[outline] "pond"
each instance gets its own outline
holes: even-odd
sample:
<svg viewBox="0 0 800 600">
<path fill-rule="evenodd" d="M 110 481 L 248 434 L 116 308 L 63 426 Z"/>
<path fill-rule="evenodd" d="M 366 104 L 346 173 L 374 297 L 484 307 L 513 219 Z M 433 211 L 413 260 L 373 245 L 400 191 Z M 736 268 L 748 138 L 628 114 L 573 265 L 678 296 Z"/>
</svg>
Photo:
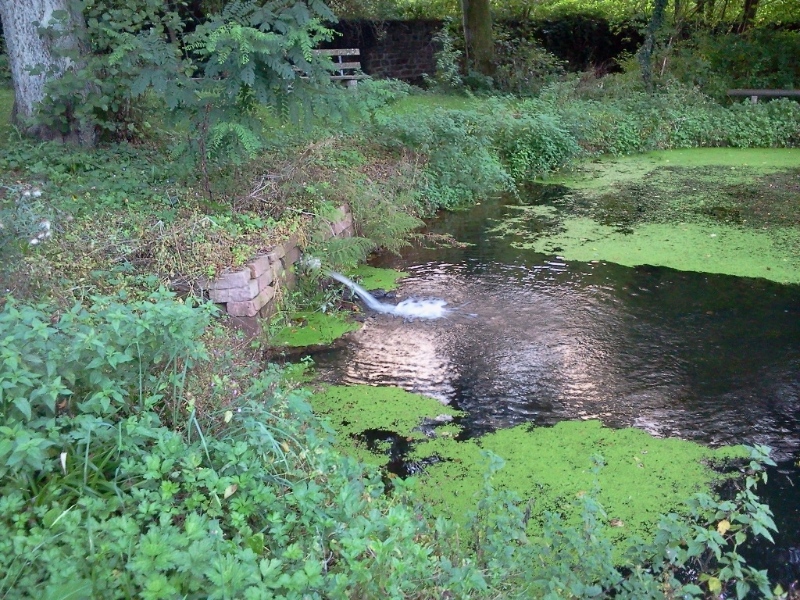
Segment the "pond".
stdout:
<svg viewBox="0 0 800 600">
<path fill-rule="evenodd" d="M 380 314 L 368 319 L 347 345 L 314 356 L 322 378 L 339 383 L 395 386 L 431 396 L 466 413 L 460 423 L 470 437 L 522 423 L 548 426 L 564 420 L 597 419 L 611 427 L 637 427 L 657 436 L 682 438 L 715 446 L 744 443 L 769 445 L 778 464 L 762 494 L 772 507 L 780 530 L 774 547 L 760 548 L 752 559 L 786 581 L 798 577 L 800 566 L 800 467 L 800 285 L 779 283 L 792 275 L 798 248 L 790 245 L 760 259 L 776 265 L 777 281 L 664 266 L 628 266 L 606 259 L 596 239 L 574 238 L 598 251 L 597 256 L 583 256 L 564 242 L 567 219 L 590 217 L 623 238 L 659 221 L 658 211 L 635 209 L 636 218 L 614 215 L 615 222 L 603 224 L 597 212 L 598 196 L 574 193 L 575 188 L 542 184 L 519 198 L 485 202 L 466 212 L 444 214 L 429 223 L 428 233 L 450 235 L 463 244 L 446 248 L 413 247 L 399 257 L 383 256 L 376 264 L 407 270 L 397 298 L 443 298 L 455 309 L 446 319 L 407 321 Z M 740 227 L 750 214 L 740 211 L 737 223 L 720 223 L 715 214 L 700 213 L 688 228 Z M 639 191 L 642 204 L 655 193 L 644 186 Z M 529 217 L 519 226 L 521 211 L 544 218 Z M 741 208 L 727 206 L 725 216 Z"/>
</svg>

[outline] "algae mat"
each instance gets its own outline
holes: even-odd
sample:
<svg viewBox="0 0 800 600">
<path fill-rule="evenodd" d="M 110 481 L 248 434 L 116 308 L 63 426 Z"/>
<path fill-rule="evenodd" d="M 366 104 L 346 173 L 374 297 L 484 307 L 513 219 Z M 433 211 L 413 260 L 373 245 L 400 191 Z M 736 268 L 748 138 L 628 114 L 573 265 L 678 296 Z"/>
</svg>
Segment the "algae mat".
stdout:
<svg viewBox="0 0 800 600">
<path fill-rule="evenodd" d="M 696 149 L 650 153 L 638 156 L 587 163 L 572 178 L 559 180 L 566 189 L 564 196 L 548 205 L 518 206 L 492 230 L 497 234 L 510 237 L 514 246 L 578 261 L 602 260 L 629 266 L 645 265 L 664 266 L 682 270 L 765 278 L 781 283 L 800 283 L 800 149 L 741 150 L 727 149 Z"/>
<path fill-rule="evenodd" d="M 654 530 L 660 514 L 681 510 L 685 500 L 696 492 L 708 492 L 719 474 L 709 467 L 711 463 L 744 455 L 741 446 L 714 450 L 688 441 L 655 438 L 638 429 L 607 429 L 596 421 L 563 422 L 551 428 L 535 428 L 525 425 L 464 441 L 456 441 L 457 425 L 431 426 L 431 420 L 443 414 L 458 417 L 459 413 L 431 399 L 394 388 L 363 386 L 332 386 L 311 398 L 316 413 L 330 420 L 342 449 L 372 464 L 388 464 L 390 444 L 369 445 L 366 435 L 375 431 L 390 433 L 409 447 L 405 460 L 424 466 L 421 475 L 420 495 L 437 512 L 461 521 L 476 506 L 488 466 L 484 451 L 491 451 L 505 460 L 505 467 L 493 476 L 495 488 L 513 490 L 531 508 L 529 525 L 534 535 L 548 511 L 558 512 L 574 523 L 579 517 L 578 498 L 598 488 L 597 496 L 615 526 L 613 538 L 648 537 Z M 597 471 L 593 457 L 602 456 L 604 465 Z"/>
</svg>

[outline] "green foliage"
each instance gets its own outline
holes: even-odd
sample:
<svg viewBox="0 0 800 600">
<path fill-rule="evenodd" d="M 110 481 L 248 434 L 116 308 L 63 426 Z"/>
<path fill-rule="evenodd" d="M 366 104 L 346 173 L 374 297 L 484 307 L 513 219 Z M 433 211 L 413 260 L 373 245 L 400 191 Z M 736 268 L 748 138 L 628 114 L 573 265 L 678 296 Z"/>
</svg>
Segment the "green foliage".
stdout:
<svg viewBox="0 0 800 600">
<path fill-rule="evenodd" d="M 439 208 L 456 208 L 490 193 L 513 189 L 513 182 L 492 150 L 492 122 L 483 115 L 475 111 L 467 111 L 437 109 L 427 114 L 406 114 L 382 119 L 378 124 L 378 133 L 389 148 L 408 148 L 420 154 L 425 160 L 425 179 L 422 185 L 420 204 L 429 211 Z"/>
<path fill-rule="evenodd" d="M 187 357 L 203 360 L 204 348 L 196 337 L 209 311 L 177 304 L 162 296 L 157 303 L 126 308 L 109 299 L 98 299 L 99 306 L 85 311 L 77 307 L 53 324 L 43 310 L 11 304 L 3 314 L 4 426 L 0 480 L 0 592 L 5 598 L 44 597 L 163 598 L 177 594 L 189 598 L 341 597 L 354 591 L 367 598 L 386 592 L 396 597 L 417 589 L 454 590 L 463 597 L 480 577 L 459 581 L 465 567 L 434 552 L 433 533 L 417 513 L 401 481 L 392 497 L 384 496 L 381 476 L 333 453 L 322 430 L 313 421 L 302 393 L 282 390 L 280 374 L 270 368 L 241 387 L 217 372 L 209 383 L 219 408 L 199 416 L 192 395 L 182 392 L 172 420 L 157 396 L 173 389 L 175 373 L 192 389 L 189 380 L 204 374 L 190 367 Z M 138 386 L 146 395 L 141 403 L 130 397 Z M 23 399 L 36 400 L 28 417 Z"/>
<path fill-rule="evenodd" d="M 783 147 L 800 143 L 800 104 L 786 99 L 754 104 L 743 101 L 726 109 L 698 92 L 674 83 L 653 94 L 644 93 L 640 83 L 630 84 L 629 79 L 621 77 L 604 82 L 607 88 L 585 90 L 580 79 L 549 84 L 539 97 L 517 102 L 490 99 L 469 110 L 424 109 L 394 114 L 381 113 L 374 126 L 376 137 L 383 145 L 396 151 L 415 153 L 421 175 L 418 197 L 421 212 L 458 207 L 502 191 L 512 191 L 526 182 L 563 168 L 582 155 L 608 154 L 621 155 L 660 149 L 708 146 L 755 147 Z"/>
<path fill-rule="evenodd" d="M 565 64 L 538 44 L 532 34 L 517 33 L 510 29 L 498 28 L 495 37 L 495 51 L 497 66 L 494 76 L 494 84 L 499 91 L 524 97 L 538 95 L 542 88 L 562 78 L 565 73 Z"/>
<path fill-rule="evenodd" d="M 613 88 L 613 79 L 606 82 L 607 94 L 602 100 L 584 99 L 578 87 L 578 81 L 553 85 L 546 89 L 540 98 L 532 102 L 534 106 L 538 103 L 542 111 L 558 115 L 571 133 L 586 151 L 597 154 L 608 153 L 618 155 L 660 149 L 711 146 L 754 147 L 774 147 L 791 146 L 798 143 L 797 127 L 800 122 L 800 106 L 793 101 L 779 100 L 754 105 L 748 102 L 738 103 L 729 108 L 717 104 L 698 92 L 673 83 L 654 94 L 646 94 L 640 89 L 632 88 L 623 80 L 618 94 Z"/>
<path fill-rule="evenodd" d="M 103 149 L 87 150 L 71 148 L 66 152 L 63 144 L 53 142 L 35 143 L 25 140 L 19 140 L 0 150 L 0 169 L 7 172 L 24 173 L 24 177 L 42 182 L 41 191 L 47 196 L 49 204 L 61 211 L 76 215 L 133 207 L 142 210 L 157 210 L 174 202 L 169 193 L 170 182 L 188 176 L 178 165 L 171 163 L 151 149 L 133 147 L 125 144 L 113 145 Z M 13 185 L 10 181 L 4 180 L 5 185 Z"/>
<path fill-rule="evenodd" d="M 213 307 L 198 308 L 167 302 L 168 295 L 161 293 L 144 302 L 122 303 L 122 299 L 98 298 L 88 307 L 77 304 L 67 311 L 48 311 L 43 307 L 20 305 L 10 298 L 0 314 L 0 359 L 3 365 L 0 382 L 3 391 L 0 403 L 4 416 L 3 440 L 0 444 L 0 474 L 5 486 L 13 486 L 26 500 L 44 506 L 56 497 L 76 499 L 96 486 L 106 490 L 115 488 L 116 446 L 119 433 L 106 419 L 148 410 L 174 396 L 182 386 L 184 371 L 206 356 L 202 346 L 193 343 L 208 323 Z M 80 467 L 67 478 L 67 464 Z"/>
<path fill-rule="evenodd" d="M 506 116 L 505 120 L 497 119 L 495 141 L 501 160 L 515 181 L 521 183 L 542 177 L 568 164 L 582 152 L 576 140 L 568 131 L 558 116 L 539 113 L 537 103 L 521 103 L 516 116 L 498 111 L 499 117 Z"/>
<path fill-rule="evenodd" d="M 616 568 L 605 535 L 603 510 L 587 495 L 582 526 L 574 528 L 551 515 L 541 541 L 526 538 L 524 513 L 514 497 L 492 489 L 489 477 L 469 529 L 460 531 L 443 518 L 432 519 L 415 501 L 413 483 L 395 479 L 388 495 L 379 472 L 340 455 L 332 448 L 326 426 L 312 416 L 304 393 L 286 388 L 281 374 L 273 368 L 229 367 L 218 361 L 209 372 L 209 354 L 199 338 L 213 309 L 180 304 L 163 294 L 150 301 L 125 305 L 113 298 L 96 298 L 89 308 L 77 306 L 62 313 L 9 301 L 0 316 L 3 428 L 0 455 L 0 592 L 6 598 L 164 598 L 179 595 L 186 598 L 425 597 L 489 598 L 501 595 L 551 598 L 701 596 L 703 592 L 743 595 L 751 588 L 770 598 L 766 574 L 747 568 L 736 551 L 751 535 L 769 537 L 774 528 L 769 511 L 753 494 L 768 460 L 765 448 L 755 448 L 745 484 L 730 502 L 701 496 L 693 502 L 693 518 L 687 522 L 670 515 L 663 520 L 654 543 L 633 546 L 628 569 Z M 681 582 L 678 575 L 698 573 L 695 581 Z"/>
<path fill-rule="evenodd" d="M 325 264 L 335 269 L 342 269 L 351 268 L 360 262 L 364 261 L 369 253 L 375 248 L 374 244 L 371 239 L 360 237 L 333 237 L 326 241 L 314 246 L 310 251 L 312 255 L 325 257 Z"/>
<path fill-rule="evenodd" d="M 727 89 L 736 88 L 777 89 L 793 89 L 800 79 L 800 66 L 792 58 L 800 53 L 800 31 L 777 31 L 770 29 L 756 29 L 744 35 L 733 34 L 717 35 L 698 33 L 677 47 L 667 58 L 667 75 L 673 77 L 689 86 L 698 86 L 706 93 L 720 101 L 724 100 Z"/>
<path fill-rule="evenodd" d="M 446 92 L 460 89 L 464 83 L 461 76 L 462 66 L 462 52 L 456 46 L 451 30 L 453 26 L 453 19 L 445 19 L 442 29 L 433 36 L 432 41 L 438 48 L 434 55 L 436 63 L 436 68 L 434 76 L 425 75 L 425 82 L 430 89 L 442 92 Z"/>
<path fill-rule="evenodd" d="M 48 83 L 48 100 L 37 117 L 45 124 L 66 134 L 78 124 L 99 129 L 108 139 L 140 139 L 145 130 L 153 127 L 154 114 L 167 108 L 165 124 L 174 132 L 176 155 L 187 152 L 200 168 L 207 193 L 211 196 L 210 171 L 214 162 L 224 164 L 250 158 L 263 147 L 263 128 L 255 113 L 256 106 L 271 106 L 278 114 L 299 119 L 303 112 L 333 114 L 341 111 L 342 95 L 328 93 L 330 60 L 312 53 L 318 43 L 331 39 L 332 32 L 321 24 L 333 16 L 320 0 L 292 5 L 262 4 L 253 0 L 238 0 L 226 3 L 222 11 L 189 31 L 180 13 L 157 0 L 140 0 L 125 4 L 107 0 L 91 1 L 84 9 L 87 25 L 84 46 L 91 48 L 91 54 L 79 53 L 77 48 L 65 52 L 77 67 Z M 50 35 L 58 35 L 58 27 L 52 26 Z"/>
</svg>

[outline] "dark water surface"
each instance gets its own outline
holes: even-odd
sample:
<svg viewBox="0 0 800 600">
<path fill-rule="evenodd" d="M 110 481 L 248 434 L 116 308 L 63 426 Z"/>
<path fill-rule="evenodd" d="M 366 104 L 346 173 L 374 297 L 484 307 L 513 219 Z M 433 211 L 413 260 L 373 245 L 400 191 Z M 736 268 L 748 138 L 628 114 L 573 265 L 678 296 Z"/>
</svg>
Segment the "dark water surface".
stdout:
<svg viewBox="0 0 800 600">
<path fill-rule="evenodd" d="M 332 382 L 392 385 L 433 396 L 469 414 L 461 423 L 471 435 L 526 422 L 548 426 L 564 419 L 598 418 L 611 427 L 635 426 L 658 436 L 678 437 L 709 444 L 761 443 L 772 447 L 779 467 L 771 471 L 770 485 L 763 493 L 775 512 L 780 530 L 775 551 L 767 549 L 758 562 L 794 577 L 789 548 L 800 544 L 800 484 L 800 365 L 800 286 L 786 286 L 762 280 L 677 271 L 658 267 L 627 268 L 613 264 L 569 262 L 511 247 L 508 239 L 496 239 L 487 231 L 506 209 L 499 202 L 462 213 L 447 214 L 430 224 L 429 232 L 450 234 L 470 246 L 458 249 L 412 249 L 400 257 L 384 257 L 378 265 L 404 269 L 411 274 L 403 283 L 397 297 L 439 297 L 460 308 L 447 320 L 406 322 L 383 314 L 370 319 L 347 347 L 314 356 L 322 376 Z"/>
</svg>

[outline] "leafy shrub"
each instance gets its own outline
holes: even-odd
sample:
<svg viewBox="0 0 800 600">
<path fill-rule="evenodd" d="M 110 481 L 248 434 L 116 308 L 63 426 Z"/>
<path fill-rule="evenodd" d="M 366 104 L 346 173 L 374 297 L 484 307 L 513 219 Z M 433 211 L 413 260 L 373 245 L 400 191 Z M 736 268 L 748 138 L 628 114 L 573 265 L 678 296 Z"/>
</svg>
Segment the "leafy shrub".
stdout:
<svg viewBox="0 0 800 600">
<path fill-rule="evenodd" d="M 793 58 L 800 53 L 800 34 L 796 31 L 779 31 L 764 28 L 750 31 L 745 34 L 716 34 L 698 33 L 679 45 L 667 59 L 668 75 L 690 86 L 698 85 L 706 93 L 718 100 L 725 100 L 726 90 L 731 88 L 792 89 L 800 78 L 800 68 Z"/>
<path fill-rule="evenodd" d="M 661 149 L 710 146 L 759 147 L 791 146 L 798 143 L 798 129 L 800 125 L 800 114 L 797 103 L 786 100 L 764 102 L 754 105 L 748 102 L 737 103 L 727 109 L 696 90 L 674 82 L 653 94 L 649 94 L 629 88 L 626 79 L 622 83 L 624 94 L 614 90 L 616 79 L 612 77 L 608 80 L 609 95 L 604 99 L 596 99 L 594 92 L 589 100 L 583 97 L 577 80 L 552 85 L 545 89 L 539 98 L 529 102 L 541 112 L 556 115 L 585 150 L 594 154 L 624 154 Z"/>
<path fill-rule="evenodd" d="M 445 19 L 442 29 L 433 36 L 432 41 L 438 46 L 438 50 L 433 54 L 436 64 L 436 70 L 434 76 L 423 75 L 428 88 L 442 92 L 450 92 L 462 88 L 463 82 L 461 75 L 462 67 L 462 51 L 456 48 L 456 41 L 451 33 L 452 19 Z"/>
<path fill-rule="evenodd" d="M 528 104 L 522 103 L 517 115 L 497 112 L 506 119 L 498 118 L 494 142 L 498 149 L 500 157 L 508 172 L 520 184 L 543 176 L 564 166 L 581 153 L 581 149 L 576 140 L 564 126 L 558 116 L 538 113 L 536 104 Z"/>
<path fill-rule="evenodd" d="M 453 589 L 460 596 L 476 585 L 477 574 L 430 552 L 432 538 L 400 481 L 392 498 L 383 495 L 381 476 L 333 453 L 323 432 L 314 426 L 303 393 L 281 390 L 281 376 L 272 368 L 239 387 L 235 381 L 215 375 L 211 382 L 217 408 L 199 414 L 188 378 L 204 375 L 191 367 L 208 356 L 198 337 L 208 320 L 209 308 L 190 308 L 161 295 L 155 302 L 125 306 L 112 299 L 98 298 L 89 310 L 78 306 L 54 319 L 48 310 L 10 303 L 0 316 L 2 346 L 3 436 L 0 446 L 0 592 L 4 597 L 161 598 L 179 595 L 190 598 L 342 596 L 347 592 L 370 598 L 386 592 L 396 597 L 414 589 Z"/>
</svg>

